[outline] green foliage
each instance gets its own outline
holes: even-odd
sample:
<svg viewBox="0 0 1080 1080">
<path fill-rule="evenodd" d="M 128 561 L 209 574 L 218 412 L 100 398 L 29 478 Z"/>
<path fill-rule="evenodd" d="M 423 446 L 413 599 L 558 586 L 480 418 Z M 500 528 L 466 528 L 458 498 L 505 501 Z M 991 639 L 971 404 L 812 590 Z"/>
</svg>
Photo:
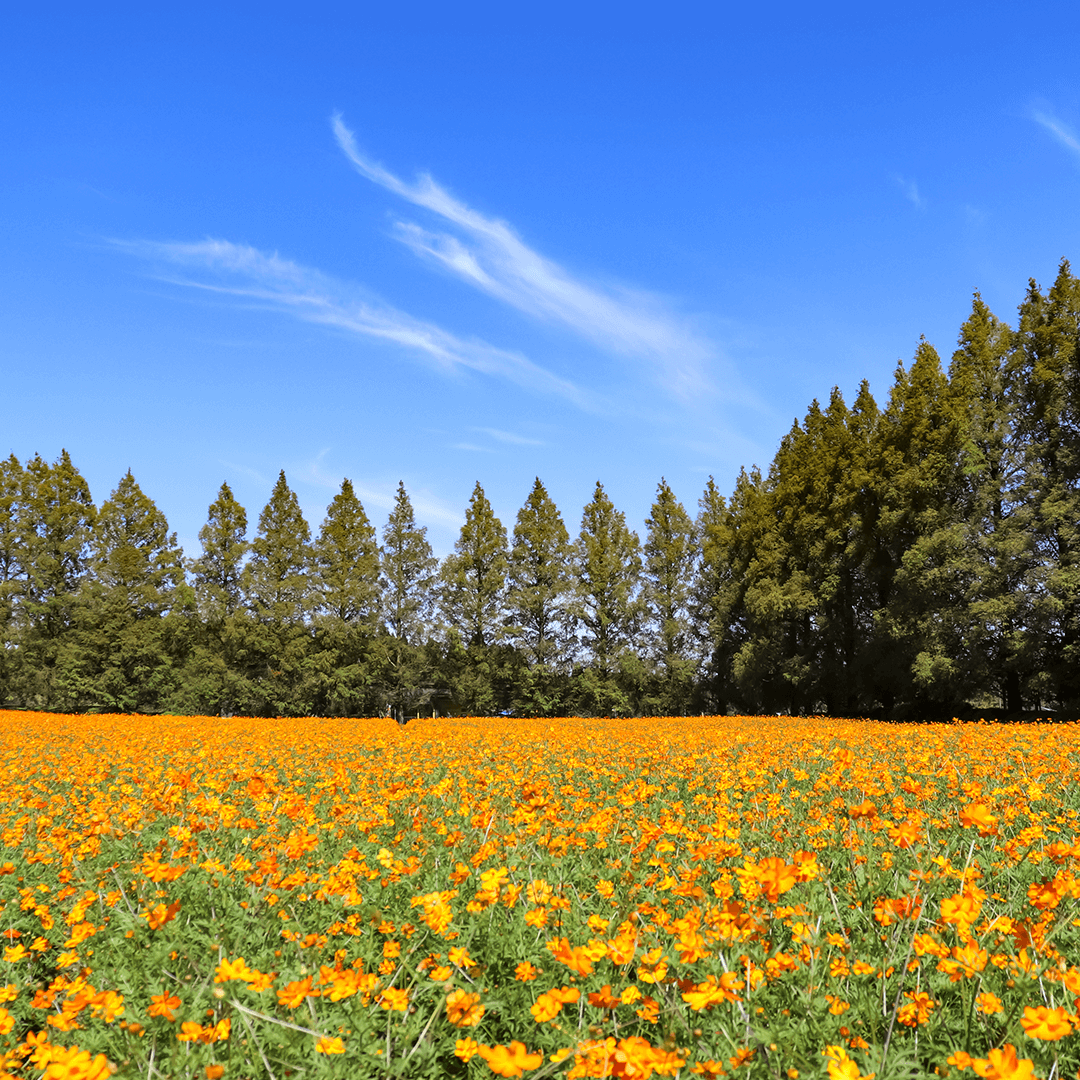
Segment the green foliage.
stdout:
<svg viewBox="0 0 1080 1080">
<path fill-rule="evenodd" d="M 574 547 L 573 564 L 575 591 L 572 613 L 585 631 L 582 640 L 591 663 L 601 681 L 607 680 L 616 672 L 620 655 L 635 642 L 644 620 L 644 605 L 640 596 L 640 577 L 642 565 L 639 538 L 626 525 L 624 514 L 616 509 L 598 480 L 592 501 L 583 510 L 580 533 Z"/>
<path fill-rule="evenodd" d="M 189 564 L 199 610 L 204 619 L 213 623 L 220 622 L 239 611 L 243 602 L 242 579 L 243 560 L 251 547 L 246 540 L 247 526 L 247 515 L 245 510 L 235 499 L 227 483 L 223 483 L 216 500 L 209 506 L 207 523 L 200 529 L 199 536 L 203 554 Z"/>
<path fill-rule="evenodd" d="M 444 562 L 441 569 L 440 610 L 447 624 L 457 630 L 468 645 L 483 647 L 494 643 L 499 639 L 504 619 L 503 605 L 506 585 L 507 547 L 506 529 L 494 514 L 481 486 L 477 481 L 465 515 L 465 520 L 453 552 Z"/>
<path fill-rule="evenodd" d="M 312 558 L 310 529 L 302 514 L 297 497 L 288 485 L 282 469 L 266 506 L 260 515 L 257 535 L 251 545 L 251 557 L 243 572 L 243 588 L 251 611 L 260 621 L 280 626 L 299 627 L 313 607 L 312 585 L 310 573 Z"/>
<path fill-rule="evenodd" d="M 323 617 L 346 623 L 359 623 L 373 628 L 379 618 L 379 551 L 374 531 L 349 479 L 345 479 L 339 492 L 331 503 L 314 547 L 314 565 L 319 611 Z"/>
<path fill-rule="evenodd" d="M 514 540 L 508 559 L 506 600 L 509 636 L 523 648 L 531 665 L 557 670 L 567 663 L 572 645 L 573 628 L 567 605 L 572 586 L 570 569 L 571 547 L 567 530 L 560 514 L 538 476 L 530 495 L 518 514 L 513 536 Z"/>
</svg>

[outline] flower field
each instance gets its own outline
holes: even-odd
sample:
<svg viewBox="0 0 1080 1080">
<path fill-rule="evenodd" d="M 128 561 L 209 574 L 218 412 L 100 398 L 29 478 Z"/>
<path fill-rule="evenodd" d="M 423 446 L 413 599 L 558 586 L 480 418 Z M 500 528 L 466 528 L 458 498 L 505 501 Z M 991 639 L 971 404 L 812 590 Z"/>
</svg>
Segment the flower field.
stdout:
<svg viewBox="0 0 1080 1080">
<path fill-rule="evenodd" d="M 0 713 L 0 1077 L 97 1077 L 633 1077 L 1077 1076 L 1080 1065 L 1080 878 L 1076 877 L 1080 729 L 1073 725 L 916 727 L 800 718 L 581 720 L 437 719 L 397 726 L 386 720 L 270 720 Z"/>
</svg>

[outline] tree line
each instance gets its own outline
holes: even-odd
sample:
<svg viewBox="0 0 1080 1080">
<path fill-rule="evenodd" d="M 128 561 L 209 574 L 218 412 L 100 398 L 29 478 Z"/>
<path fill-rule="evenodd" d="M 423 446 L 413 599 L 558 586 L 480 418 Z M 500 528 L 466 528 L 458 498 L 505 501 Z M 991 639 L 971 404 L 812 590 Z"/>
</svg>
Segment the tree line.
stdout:
<svg viewBox="0 0 1080 1080">
<path fill-rule="evenodd" d="M 825 408 L 816 401 L 784 437 L 768 471 L 742 470 L 728 498 L 710 477 L 693 517 L 661 479 L 641 539 L 598 482 L 574 538 L 539 478 L 508 533 L 477 482 L 452 554 L 437 561 L 402 483 L 381 534 L 371 523 L 349 480 L 344 481 L 314 536 L 282 471 L 251 537 L 246 512 L 223 483 L 199 534 L 201 553 L 186 560 L 163 514 L 128 472 L 99 508 L 70 457 L 0 462 L 0 702 L 42 710 L 282 715 L 464 714 L 627 715 L 745 712 L 939 719 L 970 707 L 1080 713 L 1080 283 L 1065 260 L 1048 292 L 1030 281 L 1014 328 L 994 316 L 977 293 L 948 367 L 923 339 L 909 365 L 898 364 L 887 402 L 879 407 L 865 381 L 850 407 L 835 387 Z"/>
</svg>

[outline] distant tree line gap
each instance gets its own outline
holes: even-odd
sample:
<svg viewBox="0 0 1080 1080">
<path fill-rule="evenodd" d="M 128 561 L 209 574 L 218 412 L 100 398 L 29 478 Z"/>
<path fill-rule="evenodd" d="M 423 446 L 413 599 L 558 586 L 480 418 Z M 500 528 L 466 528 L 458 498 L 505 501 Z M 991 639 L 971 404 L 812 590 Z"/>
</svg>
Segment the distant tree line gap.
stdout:
<svg viewBox="0 0 1080 1080">
<path fill-rule="evenodd" d="M 1014 328 L 994 316 L 977 293 L 947 369 L 924 339 L 909 366 L 898 365 L 886 405 L 880 408 L 864 381 L 850 407 L 836 388 L 785 435 L 767 473 L 742 470 L 728 499 L 708 480 L 694 518 L 661 479 L 641 541 L 598 482 L 575 539 L 538 478 L 508 535 L 477 483 L 452 554 L 437 561 L 402 484 L 380 535 L 346 479 L 314 538 L 282 471 L 250 539 L 247 514 L 224 483 L 209 510 L 198 557 L 185 559 L 163 514 L 128 472 L 100 508 L 71 458 L 0 461 L 0 704 L 38 710 L 263 715 L 651 715 L 777 713 L 937 720 L 957 715 L 1080 715 L 1080 283 L 1064 260 L 1048 293 L 1031 280 Z"/>
</svg>

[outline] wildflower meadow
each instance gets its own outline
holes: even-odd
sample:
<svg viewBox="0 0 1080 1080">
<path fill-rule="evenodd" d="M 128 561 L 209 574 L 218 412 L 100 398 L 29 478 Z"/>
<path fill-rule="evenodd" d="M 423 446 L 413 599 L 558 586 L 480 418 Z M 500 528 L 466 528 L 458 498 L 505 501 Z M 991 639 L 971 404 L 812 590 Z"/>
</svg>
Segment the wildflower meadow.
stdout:
<svg viewBox="0 0 1080 1080">
<path fill-rule="evenodd" d="M 800 718 L 533 719 L 279 720 L 2 713 L 0 719 L 0 1077 L 100 1078 L 109 1077 L 629 1077 L 1055 1077 L 1080 1075 L 1080 878 L 1076 878 L 1080 726 L 898 725 Z"/>
</svg>

